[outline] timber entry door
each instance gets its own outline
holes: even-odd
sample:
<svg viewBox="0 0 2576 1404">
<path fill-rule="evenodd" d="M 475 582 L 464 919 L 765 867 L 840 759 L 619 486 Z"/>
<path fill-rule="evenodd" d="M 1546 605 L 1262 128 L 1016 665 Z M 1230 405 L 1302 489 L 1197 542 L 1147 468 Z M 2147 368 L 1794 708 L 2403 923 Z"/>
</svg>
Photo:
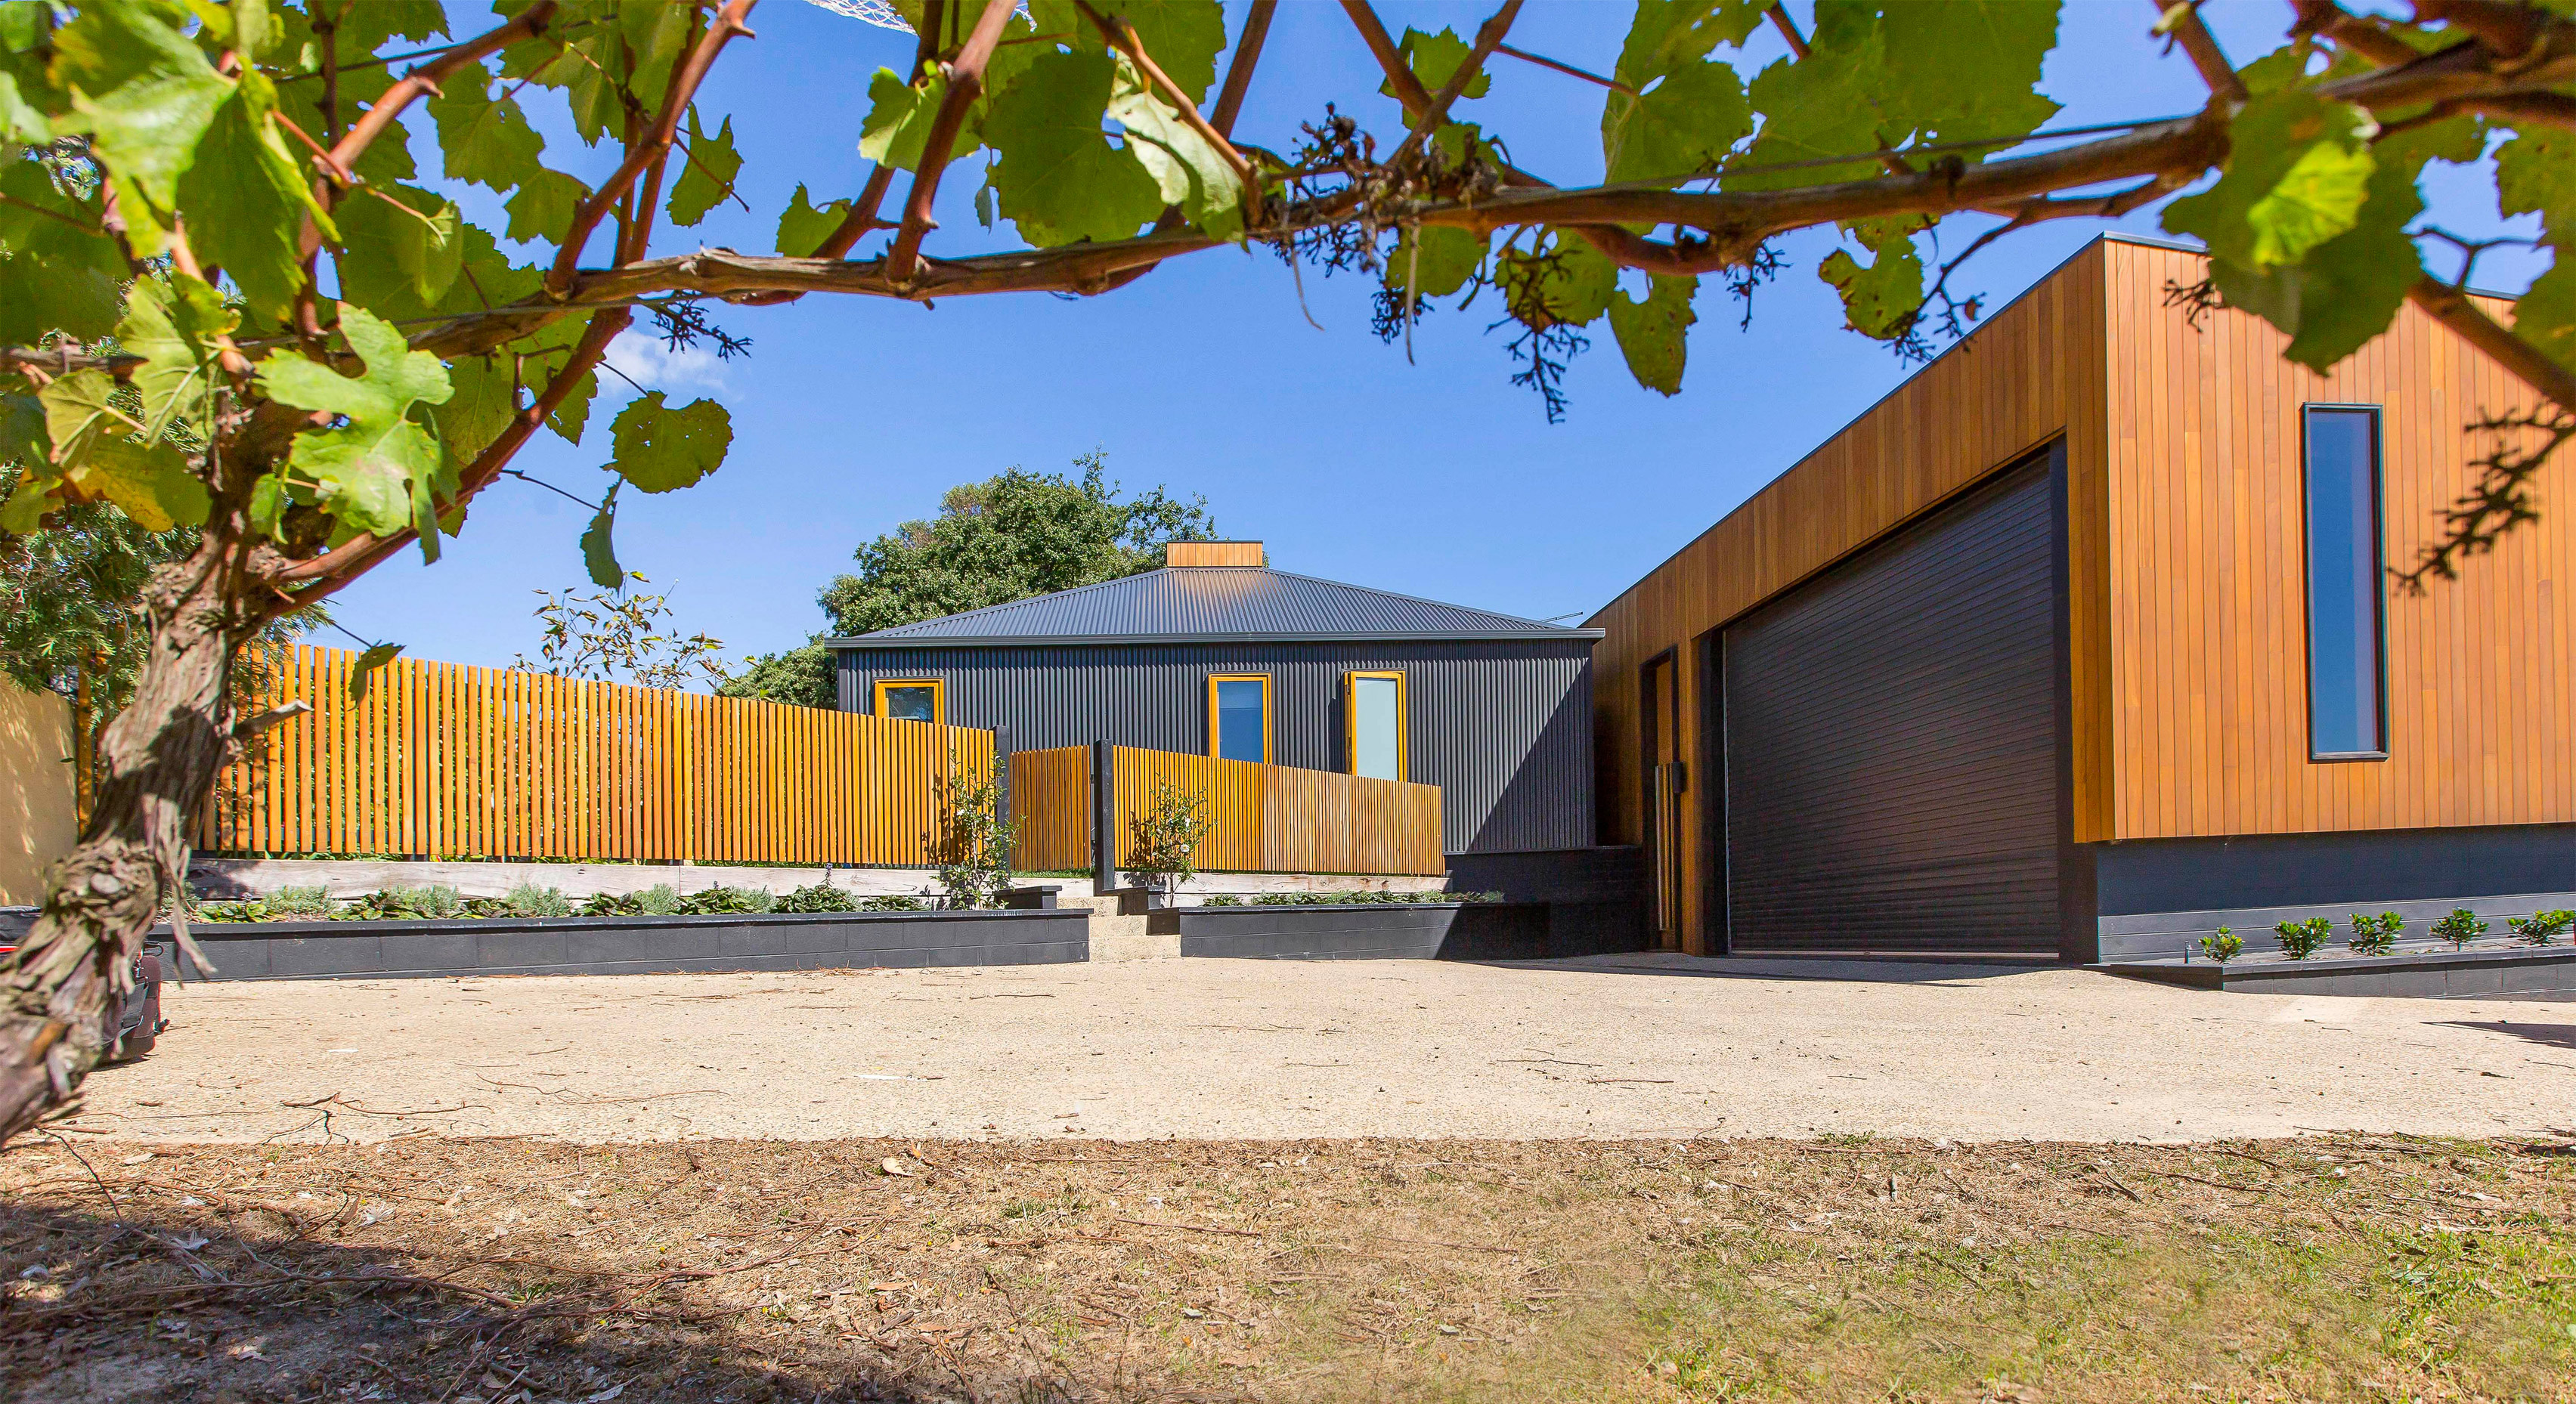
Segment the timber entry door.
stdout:
<svg viewBox="0 0 2576 1404">
<path fill-rule="evenodd" d="M 2040 453 L 1726 628 L 1723 652 L 1724 820 L 1733 950 L 2057 952 L 2063 819 L 2058 501 L 2062 449 Z"/>
</svg>

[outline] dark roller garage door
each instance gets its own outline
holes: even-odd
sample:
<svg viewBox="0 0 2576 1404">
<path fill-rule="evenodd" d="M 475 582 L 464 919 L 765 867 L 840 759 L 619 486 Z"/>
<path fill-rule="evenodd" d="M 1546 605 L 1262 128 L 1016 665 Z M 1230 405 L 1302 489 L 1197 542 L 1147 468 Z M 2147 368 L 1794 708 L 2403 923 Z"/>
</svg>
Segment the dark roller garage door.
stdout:
<svg viewBox="0 0 2576 1404">
<path fill-rule="evenodd" d="M 1727 628 L 1723 641 L 1728 930 L 1735 949 L 2057 951 L 2059 926 L 2060 754 L 2055 485 L 2049 451 Z"/>
</svg>

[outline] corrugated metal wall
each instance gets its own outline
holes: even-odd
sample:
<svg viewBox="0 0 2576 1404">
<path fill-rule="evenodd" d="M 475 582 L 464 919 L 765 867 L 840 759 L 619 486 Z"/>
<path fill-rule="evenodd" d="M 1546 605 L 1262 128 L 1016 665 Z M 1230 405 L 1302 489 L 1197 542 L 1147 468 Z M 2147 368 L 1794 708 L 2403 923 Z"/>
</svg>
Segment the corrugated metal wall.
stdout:
<svg viewBox="0 0 2576 1404">
<path fill-rule="evenodd" d="M 839 695 L 843 710 L 866 710 L 875 679 L 937 677 L 946 681 L 947 720 L 954 725 L 1010 729 L 1004 743 L 1012 750 L 1043 749 L 1105 739 L 1129 746 L 1201 754 L 1207 750 L 1206 678 L 1210 673 L 1255 672 L 1272 676 L 1273 761 L 1282 765 L 1345 771 L 1341 689 L 1345 671 L 1401 668 L 1407 675 L 1409 779 L 1443 787 L 1444 844 L 1451 853 L 1586 848 L 1594 842 L 1589 640 L 1505 642 L 1273 643 L 857 650 L 840 652 Z"/>
</svg>

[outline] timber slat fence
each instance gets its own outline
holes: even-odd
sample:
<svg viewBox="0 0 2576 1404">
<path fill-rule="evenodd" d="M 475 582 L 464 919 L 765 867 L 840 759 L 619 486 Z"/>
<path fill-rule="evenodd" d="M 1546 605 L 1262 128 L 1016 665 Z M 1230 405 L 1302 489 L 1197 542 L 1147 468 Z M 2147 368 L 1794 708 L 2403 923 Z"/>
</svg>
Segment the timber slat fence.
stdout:
<svg viewBox="0 0 2576 1404">
<path fill-rule="evenodd" d="M 1208 798 L 1209 834 L 1194 859 L 1206 871 L 1422 874 L 1445 874 L 1439 787 L 1291 767 L 1124 747 L 1112 747 L 1113 794 L 1119 865 L 1131 859 L 1131 819 L 1150 810 L 1156 786 L 1167 783 Z M 1090 746 L 1015 753 L 1009 759 L 1013 812 L 1020 822 L 1017 866 L 1028 871 L 1073 871 L 1091 866 L 1093 800 Z"/>
<path fill-rule="evenodd" d="M 249 712 L 301 697 L 315 710 L 277 725 L 255 744 L 263 756 L 225 771 L 194 829 L 198 849 L 247 852 L 924 866 L 934 862 L 940 793 L 953 765 L 971 782 L 991 773 L 994 735 L 988 731 L 455 664 L 397 659 L 375 673 L 365 699 L 350 699 L 351 650 L 295 646 Z"/>
</svg>

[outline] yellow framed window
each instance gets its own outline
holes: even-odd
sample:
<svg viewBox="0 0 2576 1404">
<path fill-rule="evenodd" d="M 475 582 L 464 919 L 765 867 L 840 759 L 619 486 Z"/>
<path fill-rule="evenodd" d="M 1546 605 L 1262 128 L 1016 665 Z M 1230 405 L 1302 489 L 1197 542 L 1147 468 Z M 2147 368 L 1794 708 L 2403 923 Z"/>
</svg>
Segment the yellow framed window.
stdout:
<svg viewBox="0 0 2576 1404">
<path fill-rule="evenodd" d="M 936 724 L 944 722 L 944 682 L 939 679 L 884 679 L 873 683 L 873 715 L 880 718 L 906 720 Z"/>
<path fill-rule="evenodd" d="M 1211 675 L 1207 681 L 1208 731 L 1208 754 L 1215 758 L 1268 763 L 1271 755 L 1271 679 L 1265 675 Z"/>
<path fill-rule="evenodd" d="M 1408 752 L 1406 736 L 1406 677 L 1402 671 L 1354 671 L 1344 674 L 1345 748 L 1350 773 L 1360 776 L 1400 781 L 1408 778 Z"/>
</svg>

